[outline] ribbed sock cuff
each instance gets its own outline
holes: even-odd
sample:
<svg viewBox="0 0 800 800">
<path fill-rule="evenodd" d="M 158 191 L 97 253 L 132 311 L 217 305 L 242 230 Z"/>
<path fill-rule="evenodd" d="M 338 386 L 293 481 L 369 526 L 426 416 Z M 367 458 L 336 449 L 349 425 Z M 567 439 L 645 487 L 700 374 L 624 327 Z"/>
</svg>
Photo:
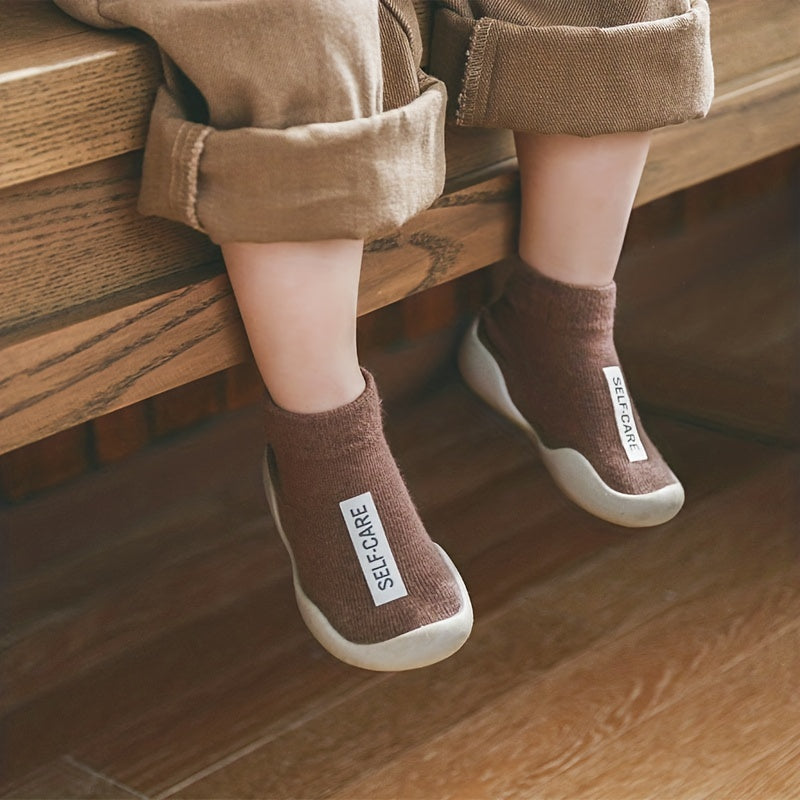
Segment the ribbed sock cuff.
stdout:
<svg viewBox="0 0 800 800">
<path fill-rule="evenodd" d="M 536 326 L 549 330 L 585 332 L 613 332 L 616 303 L 616 285 L 613 281 L 600 287 L 588 287 L 559 281 L 544 275 L 519 257 L 515 257 L 514 269 L 503 292 L 503 300 L 512 305 L 517 313 L 523 316 L 530 315 Z"/>
<path fill-rule="evenodd" d="M 288 447 L 304 449 L 305 457 L 317 460 L 325 460 L 378 441 L 382 436 L 382 417 L 380 400 L 373 376 L 367 370 L 361 369 L 366 385 L 361 395 L 346 405 L 329 411 L 305 414 L 288 411 L 279 406 L 267 395 L 265 403 L 265 432 L 267 441 L 278 450 Z"/>
</svg>

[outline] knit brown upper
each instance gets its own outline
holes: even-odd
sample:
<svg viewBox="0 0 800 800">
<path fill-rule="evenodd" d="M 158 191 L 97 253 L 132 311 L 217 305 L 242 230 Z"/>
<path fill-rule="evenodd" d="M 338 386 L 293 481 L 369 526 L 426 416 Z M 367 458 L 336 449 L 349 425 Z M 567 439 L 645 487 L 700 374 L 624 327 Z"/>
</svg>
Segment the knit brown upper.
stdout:
<svg viewBox="0 0 800 800">
<path fill-rule="evenodd" d="M 646 432 L 634 406 L 630 407 L 648 459 L 630 462 L 622 445 L 615 418 L 612 397 L 603 371 L 604 367 L 620 365 L 613 338 L 616 286 L 613 282 L 598 288 L 575 286 L 546 278 L 517 258 L 515 268 L 499 300 L 483 313 L 479 330 L 482 339 L 492 352 L 502 371 L 512 400 L 549 449 L 566 447 L 576 450 L 587 458 L 607 485 L 624 494 L 645 494 L 677 481 Z"/>
<path fill-rule="evenodd" d="M 382 426 L 381 408 L 373 377 L 365 371 L 366 389 L 355 401 L 333 411 L 311 414 L 297 414 L 283 410 L 268 399 L 266 406 L 266 435 L 270 456 L 270 467 L 282 524 L 294 555 L 302 589 L 340 634 L 353 643 L 376 643 L 451 616 L 460 611 L 461 601 L 457 585 L 423 526 L 387 444 Z M 357 559 L 338 503 L 357 496 L 370 491 L 408 595 L 376 607 Z"/>
</svg>

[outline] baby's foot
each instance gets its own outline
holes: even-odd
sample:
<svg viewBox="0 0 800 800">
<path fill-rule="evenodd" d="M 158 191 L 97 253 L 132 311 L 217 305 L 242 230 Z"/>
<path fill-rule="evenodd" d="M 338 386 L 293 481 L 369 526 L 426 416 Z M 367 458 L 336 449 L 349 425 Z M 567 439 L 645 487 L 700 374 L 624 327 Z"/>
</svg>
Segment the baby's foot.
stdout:
<svg viewBox="0 0 800 800">
<path fill-rule="evenodd" d="M 645 432 L 626 386 L 612 337 L 616 291 L 615 283 L 597 288 L 569 285 L 540 275 L 518 259 L 514 272 L 499 300 L 483 312 L 470 329 L 462 345 L 459 361 L 465 380 L 479 396 L 526 431 L 538 446 L 544 463 L 565 494 L 584 509 L 605 520 L 631 527 L 656 525 L 671 519 L 681 508 L 684 498 L 683 488 Z"/>
<path fill-rule="evenodd" d="M 472 609 L 464 583 L 448 556 L 429 539 L 386 442 L 383 432 L 379 399 L 372 376 L 365 372 L 366 390 L 357 400 L 333 411 L 314 414 L 298 414 L 285 411 L 267 399 L 266 422 L 265 488 L 272 513 L 292 561 L 295 592 L 300 612 L 310 631 L 329 652 L 347 663 L 367 669 L 390 671 L 422 667 L 450 656 L 466 641 L 472 627 Z"/>
</svg>

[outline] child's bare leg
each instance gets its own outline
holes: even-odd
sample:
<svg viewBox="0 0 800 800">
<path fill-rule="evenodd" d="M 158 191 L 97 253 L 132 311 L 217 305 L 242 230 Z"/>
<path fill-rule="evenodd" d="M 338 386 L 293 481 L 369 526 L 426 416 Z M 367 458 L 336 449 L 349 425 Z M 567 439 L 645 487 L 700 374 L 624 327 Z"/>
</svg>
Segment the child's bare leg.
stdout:
<svg viewBox="0 0 800 800">
<path fill-rule="evenodd" d="M 612 134 L 587 138 L 564 135 L 515 134 L 521 176 L 522 204 L 519 247 L 520 257 L 544 275 L 568 283 L 593 286 L 605 285 L 613 279 L 635 195 L 649 149 L 650 132 Z"/>
<path fill-rule="evenodd" d="M 384 438 L 379 398 L 372 376 L 360 370 L 356 348 L 356 305 L 363 244 L 361 240 L 328 240 L 311 242 L 233 243 L 222 245 L 228 271 L 256 360 L 269 392 L 265 412 L 266 437 L 265 486 L 273 515 L 290 550 L 297 570 L 295 590 L 302 615 L 316 637 L 333 654 L 349 663 L 372 669 L 405 669 L 435 662 L 457 650 L 470 632 L 472 616 L 467 593 L 453 566 L 428 538 Z"/>
<path fill-rule="evenodd" d="M 615 134 L 586 139 L 521 133 L 516 135 L 522 183 L 521 232 L 517 265 L 500 299 L 482 315 L 480 328 L 468 335 L 461 356 L 462 371 L 475 389 L 539 441 L 543 460 L 564 492 L 585 509 L 609 521 L 631 526 L 656 525 L 674 516 L 683 504 L 683 489 L 646 434 L 625 385 L 612 337 L 616 292 L 613 278 L 631 208 L 648 150 L 649 137 L 647 133 Z"/>
<path fill-rule="evenodd" d="M 259 370 L 274 402 L 286 410 L 301 413 L 328 411 L 355 400 L 364 390 L 365 384 L 359 365 L 356 347 L 356 306 L 363 245 L 361 240 L 329 240 L 313 242 L 229 243 L 222 248 L 231 281 Z"/>
<path fill-rule="evenodd" d="M 58 0 L 63 7 L 90 23 L 105 27 L 135 27 L 152 36 L 164 55 L 165 85 L 159 88 L 145 154 L 140 209 L 202 229 L 221 244 L 250 342 L 270 395 L 265 400 L 265 487 L 270 507 L 292 557 L 295 592 L 303 618 L 319 641 L 337 657 L 365 668 L 394 670 L 423 666 L 450 655 L 466 640 L 472 621 L 470 601 L 456 569 L 427 536 L 385 440 L 377 391 L 371 376 L 358 368 L 355 336 L 356 300 L 363 238 L 397 227 L 434 200 L 444 181 L 443 123 L 445 95 L 419 71 L 422 46 L 412 0 L 379 3 L 374 0 L 240 0 L 229 2 L 153 0 Z"/>
</svg>

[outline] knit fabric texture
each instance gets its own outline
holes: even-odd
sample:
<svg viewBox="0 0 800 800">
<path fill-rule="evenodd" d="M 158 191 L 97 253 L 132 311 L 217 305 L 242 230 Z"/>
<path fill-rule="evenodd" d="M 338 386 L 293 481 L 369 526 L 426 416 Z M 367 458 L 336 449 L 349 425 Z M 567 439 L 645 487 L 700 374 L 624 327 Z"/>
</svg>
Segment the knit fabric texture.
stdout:
<svg viewBox="0 0 800 800">
<path fill-rule="evenodd" d="M 295 559 L 302 589 L 341 635 L 353 643 L 370 644 L 384 641 L 409 631 L 452 616 L 461 609 L 459 589 L 423 526 L 386 441 L 382 425 L 381 408 L 373 377 L 365 371 L 366 389 L 355 401 L 333 411 L 301 415 L 283 410 L 267 399 L 265 415 L 269 465 L 281 522 Z M 369 491 L 398 569 L 407 594 L 377 606 L 368 583 L 386 579 L 386 569 L 378 558 L 375 567 L 363 572 L 340 503 L 360 496 Z"/>
<path fill-rule="evenodd" d="M 494 356 L 503 373 L 511 399 L 548 448 L 572 448 L 586 457 L 606 484 L 624 494 L 645 494 L 676 482 L 676 478 L 648 436 L 627 391 L 615 396 L 603 371 L 605 367 L 620 367 L 613 337 L 616 286 L 613 282 L 600 288 L 575 286 L 547 278 L 517 258 L 515 268 L 500 298 L 483 313 L 478 334 Z M 631 462 L 617 424 L 614 405 L 619 398 L 626 403 L 625 413 L 631 415 L 647 458 Z"/>
</svg>

